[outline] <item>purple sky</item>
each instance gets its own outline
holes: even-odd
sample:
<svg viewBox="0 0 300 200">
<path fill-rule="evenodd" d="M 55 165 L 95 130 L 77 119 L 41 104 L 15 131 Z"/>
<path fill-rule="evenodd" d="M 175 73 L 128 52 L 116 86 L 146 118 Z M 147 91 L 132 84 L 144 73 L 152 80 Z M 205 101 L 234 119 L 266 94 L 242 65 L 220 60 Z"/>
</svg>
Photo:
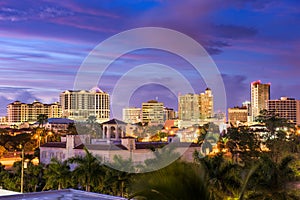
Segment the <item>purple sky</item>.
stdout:
<svg viewBox="0 0 300 200">
<path fill-rule="evenodd" d="M 35 99 L 48 103 L 58 100 L 58 96 L 61 91 L 73 88 L 74 79 L 77 71 L 82 62 L 91 50 L 102 41 L 111 36 L 125 30 L 145 26 L 155 26 L 173 29 L 188 35 L 202 44 L 211 55 L 223 76 L 226 89 L 228 106 L 240 105 L 244 101 L 249 99 L 249 87 L 251 81 L 260 79 L 264 82 L 271 82 L 271 97 L 289 96 L 300 99 L 299 89 L 300 85 L 300 58 L 299 54 L 300 44 L 300 2 L 296 0 L 281 1 L 277 0 L 209 0 L 205 1 L 193 0 L 182 1 L 178 0 L 166 1 L 162 0 L 128 1 L 123 0 L 115 1 L 54 1 L 17 0 L 13 1 L 0 1 L 0 116 L 6 115 L 6 105 L 15 100 L 31 102 Z M 206 88 L 202 80 L 193 80 L 193 74 L 188 71 L 188 63 L 174 55 L 166 52 L 151 50 L 145 50 L 131 53 L 123 56 L 112 64 L 111 71 L 107 74 L 105 84 L 99 86 L 103 91 L 111 92 L 113 83 L 122 76 L 122 70 L 117 69 L 153 62 L 163 63 L 181 71 L 189 77 L 195 90 L 201 92 Z M 165 88 L 154 85 L 140 87 L 131 100 L 131 106 L 140 106 L 141 102 L 157 97 L 169 107 L 177 108 L 176 97 Z"/>
</svg>

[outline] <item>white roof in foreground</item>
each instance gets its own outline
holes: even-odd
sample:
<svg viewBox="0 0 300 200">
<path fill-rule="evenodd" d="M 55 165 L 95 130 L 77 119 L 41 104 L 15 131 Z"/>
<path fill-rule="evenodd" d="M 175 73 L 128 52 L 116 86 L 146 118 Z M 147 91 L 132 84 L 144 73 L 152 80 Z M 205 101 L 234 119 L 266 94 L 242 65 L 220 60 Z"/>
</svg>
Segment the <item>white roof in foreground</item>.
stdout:
<svg viewBox="0 0 300 200">
<path fill-rule="evenodd" d="M 5 196 L 0 196 L 0 199 L 7 200 L 125 200 L 125 198 L 107 195 L 89 192 L 82 191 L 80 190 L 68 189 L 64 189 L 62 190 L 44 191 L 40 192 L 26 193 L 20 194 L 16 194 Z"/>
<path fill-rule="evenodd" d="M 16 194 L 20 194 L 21 193 L 13 191 L 2 189 L 0 189 L 0 198 L 3 196 Z"/>
</svg>

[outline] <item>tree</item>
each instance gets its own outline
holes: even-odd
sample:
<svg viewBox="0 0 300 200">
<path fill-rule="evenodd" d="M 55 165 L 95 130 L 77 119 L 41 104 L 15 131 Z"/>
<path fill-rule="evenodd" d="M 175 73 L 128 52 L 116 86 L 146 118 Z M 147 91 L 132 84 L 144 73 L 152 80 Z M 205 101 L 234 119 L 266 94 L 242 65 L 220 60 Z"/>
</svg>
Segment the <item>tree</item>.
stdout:
<svg viewBox="0 0 300 200">
<path fill-rule="evenodd" d="M 262 110 L 256 120 L 266 126 L 267 130 L 262 136 L 262 138 L 266 146 L 269 150 L 270 157 L 274 160 L 272 161 L 278 162 L 284 157 L 290 153 L 291 153 L 292 149 L 290 149 L 294 147 L 295 140 L 292 139 L 295 137 L 290 137 L 290 134 L 295 133 L 295 126 L 291 124 L 285 119 L 281 118 L 273 112 L 268 111 L 266 110 Z"/>
<path fill-rule="evenodd" d="M 104 173 L 101 161 L 100 162 L 99 158 L 94 157 L 85 147 L 85 156 L 76 156 L 72 158 L 71 158 L 67 161 L 70 163 L 78 164 L 73 172 L 74 176 L 77 178 L 78 182 L 81 186 L 84 186 L 86 191 L 91 191 L 91 187 L 95 187 L 100 184 L 103 179 Z"/>
<path fill-rule="evenodd" d="M 226 197 L 232 197 L 236 196 L 241 184 L 240 181 L 239 173 L 239 169 L 238 165 L 232 163 L 227 161 L 223 158 L 223 154 L 220 153 L 212 157 L 205 157 L 199 160 L 200 164 L 202 165 L 205 172 L 209 190 L 211 199 L 222 199 Z"/>
<path fill-rule="evenodd" d="M 269 156 L 265 154 L 259 159 L 258 164 L 257 170 L 253 174 L 249 181 L 248 192 L 245 193 L 246 199 L 266 199 L 264 200 L 271 199 L 298 199 L 300 198 L 295 198 L 293 194 L 289 193 L 288 186 L 289 181 L 293 180 L 295 173 L 290 166 L 294 159 L 293 157 L 289 156 L 284 158 L 278 163 L 273 161 Z"/>
<path fill-rule="evenodd" d="M 131 194 L 128 199 L 162 199 L 169 200 L 167 199 L 178 200 L 195 200 L 202 199 L 204 200 L 209 199 L 209 192 L 206 184 L 204 178 L 204 174 L 202 170 L 197 166 L 191 163 L 186 163 L 177 161 L 168 166 L 164 168 L 154 172 L 136 175 L 132 181 Z"/>
<path fill-rule="evenodd" d="M 77 135 L 78 134 L 76 128 L 75 124 L 74 123 L 70 123 L 67 128 L 68 134 Z"/>
<path fill-rule="evenodd" d="M 47 121 L 48 120 L 48 116 L 45 114 L 39 114 L 37 117 L 37 121 L 39 125 L 39 127 L 42 126 L 43 128 L 43 126 Z"/>
<path fill-rule="evenodd" d="M 71 178 L 71 174 L 70 167 L 67 161 L 59 161 L 58 159 L 54 158 L 52 158 L 50 163 L 46 168 L 44 174 L 44 178 L 46 179 L 46 183 L 44 189 L 58 189 L 58 190 L 66 188 L 69 186 L 70 186 Z"/>
<path fill-rule="evenodd" d="M 130 185 L 130 179 L 131 179 L 133 175 L 131 172 L 135 172 L 135 170 L 131 159 L 123 159 L 121 156 L 115 155 L 113 159 L 113 163 L 108 163 L 108 167 L 105 167 L 105 177 L 103 183 L 105 183 L 103 186 L 103 192 L 111 195 L 117 196 L 128 197 L 128 189 Z"/>
<path fill-rule="evenodd" d="M 240 160 L 245 163 L 250 162 L 251 162 L 251 160 L 259 157 L 261 151 L 260 147 L 261 141 L 258 135 L 248 127 L 232 127 L 234 128 L 229 128 L 226 135 L 227 139 L 227 141 L 225 145 L 227 149 L 228 149 L 232 156 L 232 161 L 238 162 L 240 158 Z"/>
</svg>

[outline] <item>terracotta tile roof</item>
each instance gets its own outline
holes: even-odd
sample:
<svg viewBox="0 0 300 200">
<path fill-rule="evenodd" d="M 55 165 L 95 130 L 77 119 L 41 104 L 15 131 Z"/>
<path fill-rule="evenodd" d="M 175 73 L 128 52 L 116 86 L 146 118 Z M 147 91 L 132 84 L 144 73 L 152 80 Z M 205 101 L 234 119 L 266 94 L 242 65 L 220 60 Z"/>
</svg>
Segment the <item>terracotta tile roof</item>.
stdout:
<svg viewBox="0 0 300 200">
<path fill-rule="evenodd" d="M 120 144 L 115 145 L 113 144 L 85 144 L 87 145 L 81 144 L 74 148 L 75 149 L 83 149 L 85 147 L 89 150 L 105 150 L 109 151 L 114 150 L 127 150 L 127 148 Z"/>
<path fill-rule="evenodd" d="M 40 146 L 42 147 L 57 148 L 66 148 L 66 142 L 50 142 L 46 143 Z"/>
</svg>

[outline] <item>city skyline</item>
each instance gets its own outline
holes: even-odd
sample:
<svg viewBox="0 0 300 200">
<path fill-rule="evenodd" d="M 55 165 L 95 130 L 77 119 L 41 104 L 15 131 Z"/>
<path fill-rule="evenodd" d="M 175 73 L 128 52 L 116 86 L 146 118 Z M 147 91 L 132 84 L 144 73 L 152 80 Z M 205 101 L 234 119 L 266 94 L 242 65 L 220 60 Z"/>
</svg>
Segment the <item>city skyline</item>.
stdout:
<svg viewBox="0 0 300 200">
<path fill-rule="evenodd" d="M 300 94 L 296 92 L 300 85 L 300 81 L 297 77 L 300 63 L 296 53 L 300 43 L 297 37 L 300 33 L 299 23 L 296 19 L 299 14 L 298 7 L 300 2 L 294 1 L 277 2 L 273 1 L 248 1 L 242 2 L 234 0 L 220 2 L 215 0 L 206 2 L 188 1 L 184 2 L 174 1 L 170 3 L 163 1 L 131 2 L 122 1 L 111 4 L 107 1 L 70 2 L 32 1 L 21 1 L 1 2 L 0 17 L 1 29 L 0 33 L 1 49 L 0 68 L 1 72 L 0 87 L 0 116 L 6 115 L 6 105 L 16 100 L 29 103 L 36 99 L 48 103 L 57 101 L 60 92 L 68 89 L 72 89 L 76 73 L 80 65 L 91 50 L 103 40 L 122 31 L 133 28 L 148 26 L 155 26 L 169 28 L 179 31 L 191 37 L 203 45 L 213 58 L 224 80 L 227 94 L 227 107 L 232 107 L 250 99 L 250 82 L 261 79 L 264 83 L 271 82 L 271 99 L 277 99 L 284 96 L 300 99 Z M 105 91 L 112 92 L 112 87 L 125 70 L 144 63 L 157 62 L 172 66 L 190 78 L 193 87 L 198 94 L 206 88 L 204 81 L 195 77 L 188 69 L 188 64 L 183 60 L 169 53 L 151 50 L 143 50 L 124 55 L 113 64 L 106 77 L 107 84 L 98 86 Z M 139 106 L 143 102 L 157 97 L 169 107 L 177 109 L 177 96 L 173 94 L 164 87 L 153 84 L 141 87 L 132 98 L 131 106 Z"/>
</svg>

